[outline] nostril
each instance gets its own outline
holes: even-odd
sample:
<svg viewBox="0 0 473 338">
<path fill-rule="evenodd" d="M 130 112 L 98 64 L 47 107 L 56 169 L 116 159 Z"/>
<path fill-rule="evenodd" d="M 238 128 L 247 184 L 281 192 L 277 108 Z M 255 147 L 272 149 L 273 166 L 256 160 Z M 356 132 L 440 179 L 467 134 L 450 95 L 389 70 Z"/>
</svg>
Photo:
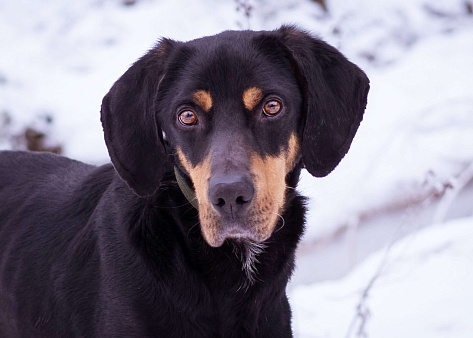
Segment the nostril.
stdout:
<svg viewBox="0 0 473 338">
<path fill-rule="evenodd" d="M 238 196 L 236 199 L 236 204 L 238 205 L 242 205 L 249 202 L 248 200 L 245 200 L 243 196 Z"/>
<path fill-rule="evenodd" d="M 216 204 L 218 207 L 223 207 L 225 204 L 225 200 L 221 198 L 219 198 Z"/>
</svg>

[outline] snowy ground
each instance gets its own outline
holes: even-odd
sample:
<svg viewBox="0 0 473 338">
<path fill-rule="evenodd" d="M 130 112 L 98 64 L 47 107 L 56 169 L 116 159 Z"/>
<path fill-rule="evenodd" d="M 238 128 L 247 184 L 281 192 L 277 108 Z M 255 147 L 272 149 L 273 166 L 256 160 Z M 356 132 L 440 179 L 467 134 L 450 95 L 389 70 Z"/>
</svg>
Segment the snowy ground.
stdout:
<svg viewBox="0 0 473 338">
<path fill-rule="evenodd" d="M 294 315 L 294 328 L 297 337 L 318 337 L 322 338 L 341 337 L 368 337 L 397 338 L 401 337 L 456 338 L 472 338 L 473 324 L 471 316 L 473 308 L 473 293 L 470 288 L 473 283 L 473 218 L 469 217 L 429 227 L 373 255 L 346 277 L 340 280 L 298 287 L 290 294 Z"/>
<path fill-rule="evenodd" d="M 377 262 L 393 238 L 408 237 L 391 251 L 387 272 L 379 278 L 368 299 L 371 315 L 366 324 L 370 337 L 460 337 L 473 336 L 473 329 L 466 319 L 473 292 L 464 287 L 471 278 L 466 266 L 473 247 L 468 241 L 473 225 L 473 188 L 470 182 L 473 175 L 473 3 L 468 0 L 403 0 L 391 1 L 365 0 L 327 0 L 328 14 L 310 0 L 256 0 L 248 2 L 253 6 L 248 19 L 234 0 L 139 0 L 135 5 L 125 6 L 123 0 L 41 1 L 3 0 L 0 7 L 0 149 L 12 148 L 12 135 L 17 135 L 28 126 L 49 133 L 48 143 L 61 145 L 66 156 L 97 164 L 109 161 L 103 138 L 99 115 L 101 100 L 116 79 L 161 36 L 184 41 L 228 29 L 273 29 L 284 23 L 294 23 L 319 35 L 338 48 L 366 71 L 371 80 L 371 88 L 366 115 L 349 153 L 336 170 L 325 179 L 315 179 L 304 173 L 299 189 L 310 197 L 307 233 L 299 251 L 298 267 L 291 290 L 296 317 L 294 327 L 300 337 L 345 337 L 362 289 L 376 271 Z M 463 216 L 463 221 L 442 223 Z M 434 253 L 436 247 L 453 248 Z M 429 229 L 432 223 L 441 224 Z M 409 244 L 409 250 L 400 249 Z"/>
</svg>

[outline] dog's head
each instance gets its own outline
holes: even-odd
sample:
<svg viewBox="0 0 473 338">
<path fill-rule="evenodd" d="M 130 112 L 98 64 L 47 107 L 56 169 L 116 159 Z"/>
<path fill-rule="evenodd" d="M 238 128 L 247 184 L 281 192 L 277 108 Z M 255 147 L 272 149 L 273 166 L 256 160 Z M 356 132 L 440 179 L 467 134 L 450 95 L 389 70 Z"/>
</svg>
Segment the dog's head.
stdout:
<svg viewBox="0 0 473 338">
<path fill-rule="evenodd" d="M 115 84 L 103 100 L 102 118 L 107 146 L 113 163 L 119 175 L 138 196 L 148 196 L 155 193 L 163 176 L 165 162 L 169 160 L 163 143 L 169 144 L 178 171 L 192 183 L 197 199 L 202 235 L 210 246 L 219 247 L 228 237 L 260 243 L 271 236 L 285 205 L 286 178 L 301 162 L 312 175 L 322 177 L 331 172 L 347 152 L 361 120 L 366 104 L 369 82 L 364 73 L 331 46 L 293 27 L 283 27 L 272 32 L 232 31 L 183 43 L 165 39 L 133 65 Z"/>
</svg>

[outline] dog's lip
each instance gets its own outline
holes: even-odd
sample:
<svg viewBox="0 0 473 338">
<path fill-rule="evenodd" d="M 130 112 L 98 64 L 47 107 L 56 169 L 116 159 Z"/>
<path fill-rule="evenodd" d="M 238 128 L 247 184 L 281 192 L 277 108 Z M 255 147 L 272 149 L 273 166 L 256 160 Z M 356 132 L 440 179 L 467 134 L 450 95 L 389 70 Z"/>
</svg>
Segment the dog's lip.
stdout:
<svg viewBox="0 0 473 338">
<path fill-rule="evenodd" d="M 214 247 L 218 247 L 222 246 L 227 239 L 242 241 L 250 241 L 254 243 L 259 243 L 265 241 L 272 234 L 267 234 L 266 236 L 262 236 L 254 231 L 244 228 L 239 225 L 231 225 L 219 230 L 218 230 L 212 242 L 207 241 L 210 246 Z"/>
<path fill-rule="evenodd" d="M 226 237 L 227 238 L 247 238 L 250 233 L 247 231 L 242 231 L 235 229 L 230 230 L 232 231 L 227 232 Z"/>
</svg>

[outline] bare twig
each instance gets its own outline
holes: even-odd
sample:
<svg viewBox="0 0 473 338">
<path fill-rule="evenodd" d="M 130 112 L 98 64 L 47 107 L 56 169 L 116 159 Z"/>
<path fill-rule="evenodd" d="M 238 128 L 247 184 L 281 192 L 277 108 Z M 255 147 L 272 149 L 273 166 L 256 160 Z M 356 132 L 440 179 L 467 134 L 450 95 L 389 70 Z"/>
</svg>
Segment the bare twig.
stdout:
<svg viewBox="0 0 473 338">
<path fill-rule="evenodd" d="M 469 182 L 473 181 L 473 161 L 455 178 L 451 178 L 450 182 L 452 189 L 448 189 L 445 193 L 444 197 L 441 199 L 439 204 L 433 217 L 433 223 L 440 223 L 446 219 L 446 215 L 452 204 L 458 195 Z"/>
<path fill-rule="evenodd" d="M 360 299 L 356 307 L 356 313 L 350 324 L 349 328 L 346 335 L 346 338 L 351 338 L 355 334 L 356 337 L 368 337 L 366 330 L 366 324 L 371 315 L 368 304 L 368 298 L 376 282 L 383 273 L 389 262 L 391 256 L 391 252 L 394 245 L 404 234 L 404 229 L 409 223 L 409 219 L 415 214 L 419 212 L 421 208 L 425 207 L 438 199 L 445 196 L 447 192 L 452 190 L 451 180 L 448 180 L 439 187 L 435 187 L 429 190 L 429 193 L 421 199 L 421 202 L 411 205 L 407 208 L 402 221 L 396 232 L 385 248 L 384 254 L 373 275 L 369 280 L 366 286 L 361 293 Z M 466 180 L 465 186 L 473 177 L 473 163 L 460 175 L 462 178 L 462 182 Z"/>
<path fill-rule="evenodd" d="M 238 23 L 241 28 L 250 29 L 251 29 L 250 24 L 250 18 L 252 13 L 253 7 L 250 3 L 250 0 L 235 0 L 235 1 L 237 5 L 236 9 L 238 12 L 242 12 L 246 20 L 246 27 L 242 27 L 244 26 L 239 21 Z"/>
</svg>

